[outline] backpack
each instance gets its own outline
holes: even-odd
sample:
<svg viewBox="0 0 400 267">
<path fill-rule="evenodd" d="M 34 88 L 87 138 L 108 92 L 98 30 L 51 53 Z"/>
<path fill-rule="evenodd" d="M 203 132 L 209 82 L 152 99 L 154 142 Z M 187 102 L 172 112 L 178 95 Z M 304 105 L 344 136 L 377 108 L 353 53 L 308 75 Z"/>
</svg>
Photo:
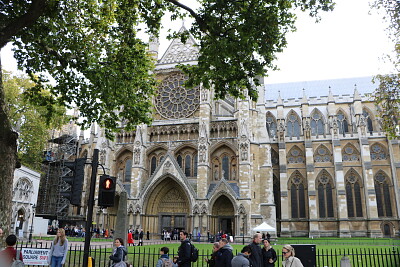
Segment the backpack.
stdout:
<svg viewBox="0 0 400 267">
<path fill-rule="evenodd" d="M 162 267 L 173 267 L 173 263 L 171 259 L 162 258 Z"/>
<path fill-rule="evenodd" d="M 21 267 L 25 266 L 24 262 L 22 260 L 18 259 L 15 259 L 20 256 L 20 251 L 18 250 L 16 250 L 16 258 L 14 259 L 12 264 L 11 267 Z"/>
<path fill-rule="evenodd" d="M 198 260 L 199 252 L 197 248 L 191 243 L 190 242 L 191 248 L 191 254 L 190 258 L 191 262 L 196 262 Z"/>
</svg>

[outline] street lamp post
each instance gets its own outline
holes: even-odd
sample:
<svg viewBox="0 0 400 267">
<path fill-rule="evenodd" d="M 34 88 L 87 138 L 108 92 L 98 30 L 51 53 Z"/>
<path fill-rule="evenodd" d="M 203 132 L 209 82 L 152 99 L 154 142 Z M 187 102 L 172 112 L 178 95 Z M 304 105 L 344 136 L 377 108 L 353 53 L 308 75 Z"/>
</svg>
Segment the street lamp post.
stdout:
<svg viewBox="0 0 400 267">
<path fill-rule="evenodd" d="M 33 225 L 34 218 L 35 214 L 36 205 L 34 204 L 33 203 L 32 210 L 32 218 L 30 230 L 29 237 L 29 243 L 33 242 L 32 241 Z"/>
</svg>

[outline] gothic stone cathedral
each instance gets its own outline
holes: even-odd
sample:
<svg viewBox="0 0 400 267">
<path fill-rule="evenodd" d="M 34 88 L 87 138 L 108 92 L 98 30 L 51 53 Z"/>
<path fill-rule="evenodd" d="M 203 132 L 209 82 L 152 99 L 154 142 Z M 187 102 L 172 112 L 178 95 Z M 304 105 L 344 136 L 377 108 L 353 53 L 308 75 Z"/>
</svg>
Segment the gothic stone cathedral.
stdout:
<svg viewBox="0 0 400 267">
<path fill-rule="evenodd" d="M 323 96 L 282 99 L 279 94 L 274 100 L 266 101 L 265 85 L 259 87 L 259 101 L 232 99 L 214 100 L 213 92 L 202 88 L 186 89 L 182 85 L 186 77 L 175 67 L 177 63 L 195 64 L 198 52 L 191 37 L 185 45 L 174 39 L 166 52 L 157 62 L 155 73 L 160 81 L 158 94 L 154 99 L 154 120 L 151 126 L 140 125 L 135 132 L 123 132 L 117 135 L 114 143 L 105 139 L 102 129 L 92 130 L 89 140 L 80 139 L 80 155 L 91 155 L 93 148 L 100 149 L 100 160 L 107 172 L 118 179 L 118 191 L 126 190 L 128 197 L 127 206 L 128 228 L 142 228 L 156 238 L 163 229 L 184 229 L 194 234 L 204 234 L 209 230 L 212 235 L 220 230 L 239 236 L 252 234 L 252 228 L 264 222 L 276 228 L 276 235 L 289 237 L 300 236 L 378 237 L 399 235 L 399 203 L 400 151 L 398 140 L 388 140 L 381 130 L 374 103 L 366 96 L 351 88 L 351 95 L 334 95 L 330 92 Z M 115 207 L 95 210 L 94 220 L 100 228 L 115 228 L 118 205 L 118 195 Z M 150 43 L 150 51 L 157 58 L 159 44 L 157 40 Z"/>
</svg>

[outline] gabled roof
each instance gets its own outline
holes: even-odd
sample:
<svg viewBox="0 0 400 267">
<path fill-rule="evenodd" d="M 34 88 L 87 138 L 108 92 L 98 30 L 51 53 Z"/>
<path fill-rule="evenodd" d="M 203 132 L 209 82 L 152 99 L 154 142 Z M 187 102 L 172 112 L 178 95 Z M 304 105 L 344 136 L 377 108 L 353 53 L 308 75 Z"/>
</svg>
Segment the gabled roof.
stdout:
<svg viewBox="0 0 400 267">
<path fill-rule="evenodd" d="M 185 44 L 178 38 L 173 39 L 168 48 L 162 57 L 158 62 L 158 64 L 169 64 L 187 62 L 192 61 L 196 61 L 199 53 L 199 49 L 192 35 L 189 34 L 189 38 L 187 39 Z M 188 30 L 183 26 L 182 26 L 178 33 L 180 33 Z"/>
</svg>

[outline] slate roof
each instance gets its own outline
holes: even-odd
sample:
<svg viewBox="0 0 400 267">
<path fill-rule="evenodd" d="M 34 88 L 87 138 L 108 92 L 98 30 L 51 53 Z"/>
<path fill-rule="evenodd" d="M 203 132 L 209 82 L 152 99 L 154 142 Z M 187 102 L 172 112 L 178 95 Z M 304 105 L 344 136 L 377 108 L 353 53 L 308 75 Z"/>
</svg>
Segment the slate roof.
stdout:
<svg viewBox="0 0 400 267">
<path fill-rule="evenodd" d="M 353 95 L 355 87 L 355 85 L 361 96 L 366 94 L 373 93 L 375 89 L 378 85 L 372 83 L 372 76 L 362 77 L 340 79 L 322 80 L 298 82 L 271 84 L 265 84 L 265 100 L 277 100 L 279 93 L 282 99 L 301 99 L 303 96 L 303 89 L 305 89 L 305 95 L 308 97 L 317 97 L 328 96 L 330 87 L 333 95 Z"/>
</svg>

